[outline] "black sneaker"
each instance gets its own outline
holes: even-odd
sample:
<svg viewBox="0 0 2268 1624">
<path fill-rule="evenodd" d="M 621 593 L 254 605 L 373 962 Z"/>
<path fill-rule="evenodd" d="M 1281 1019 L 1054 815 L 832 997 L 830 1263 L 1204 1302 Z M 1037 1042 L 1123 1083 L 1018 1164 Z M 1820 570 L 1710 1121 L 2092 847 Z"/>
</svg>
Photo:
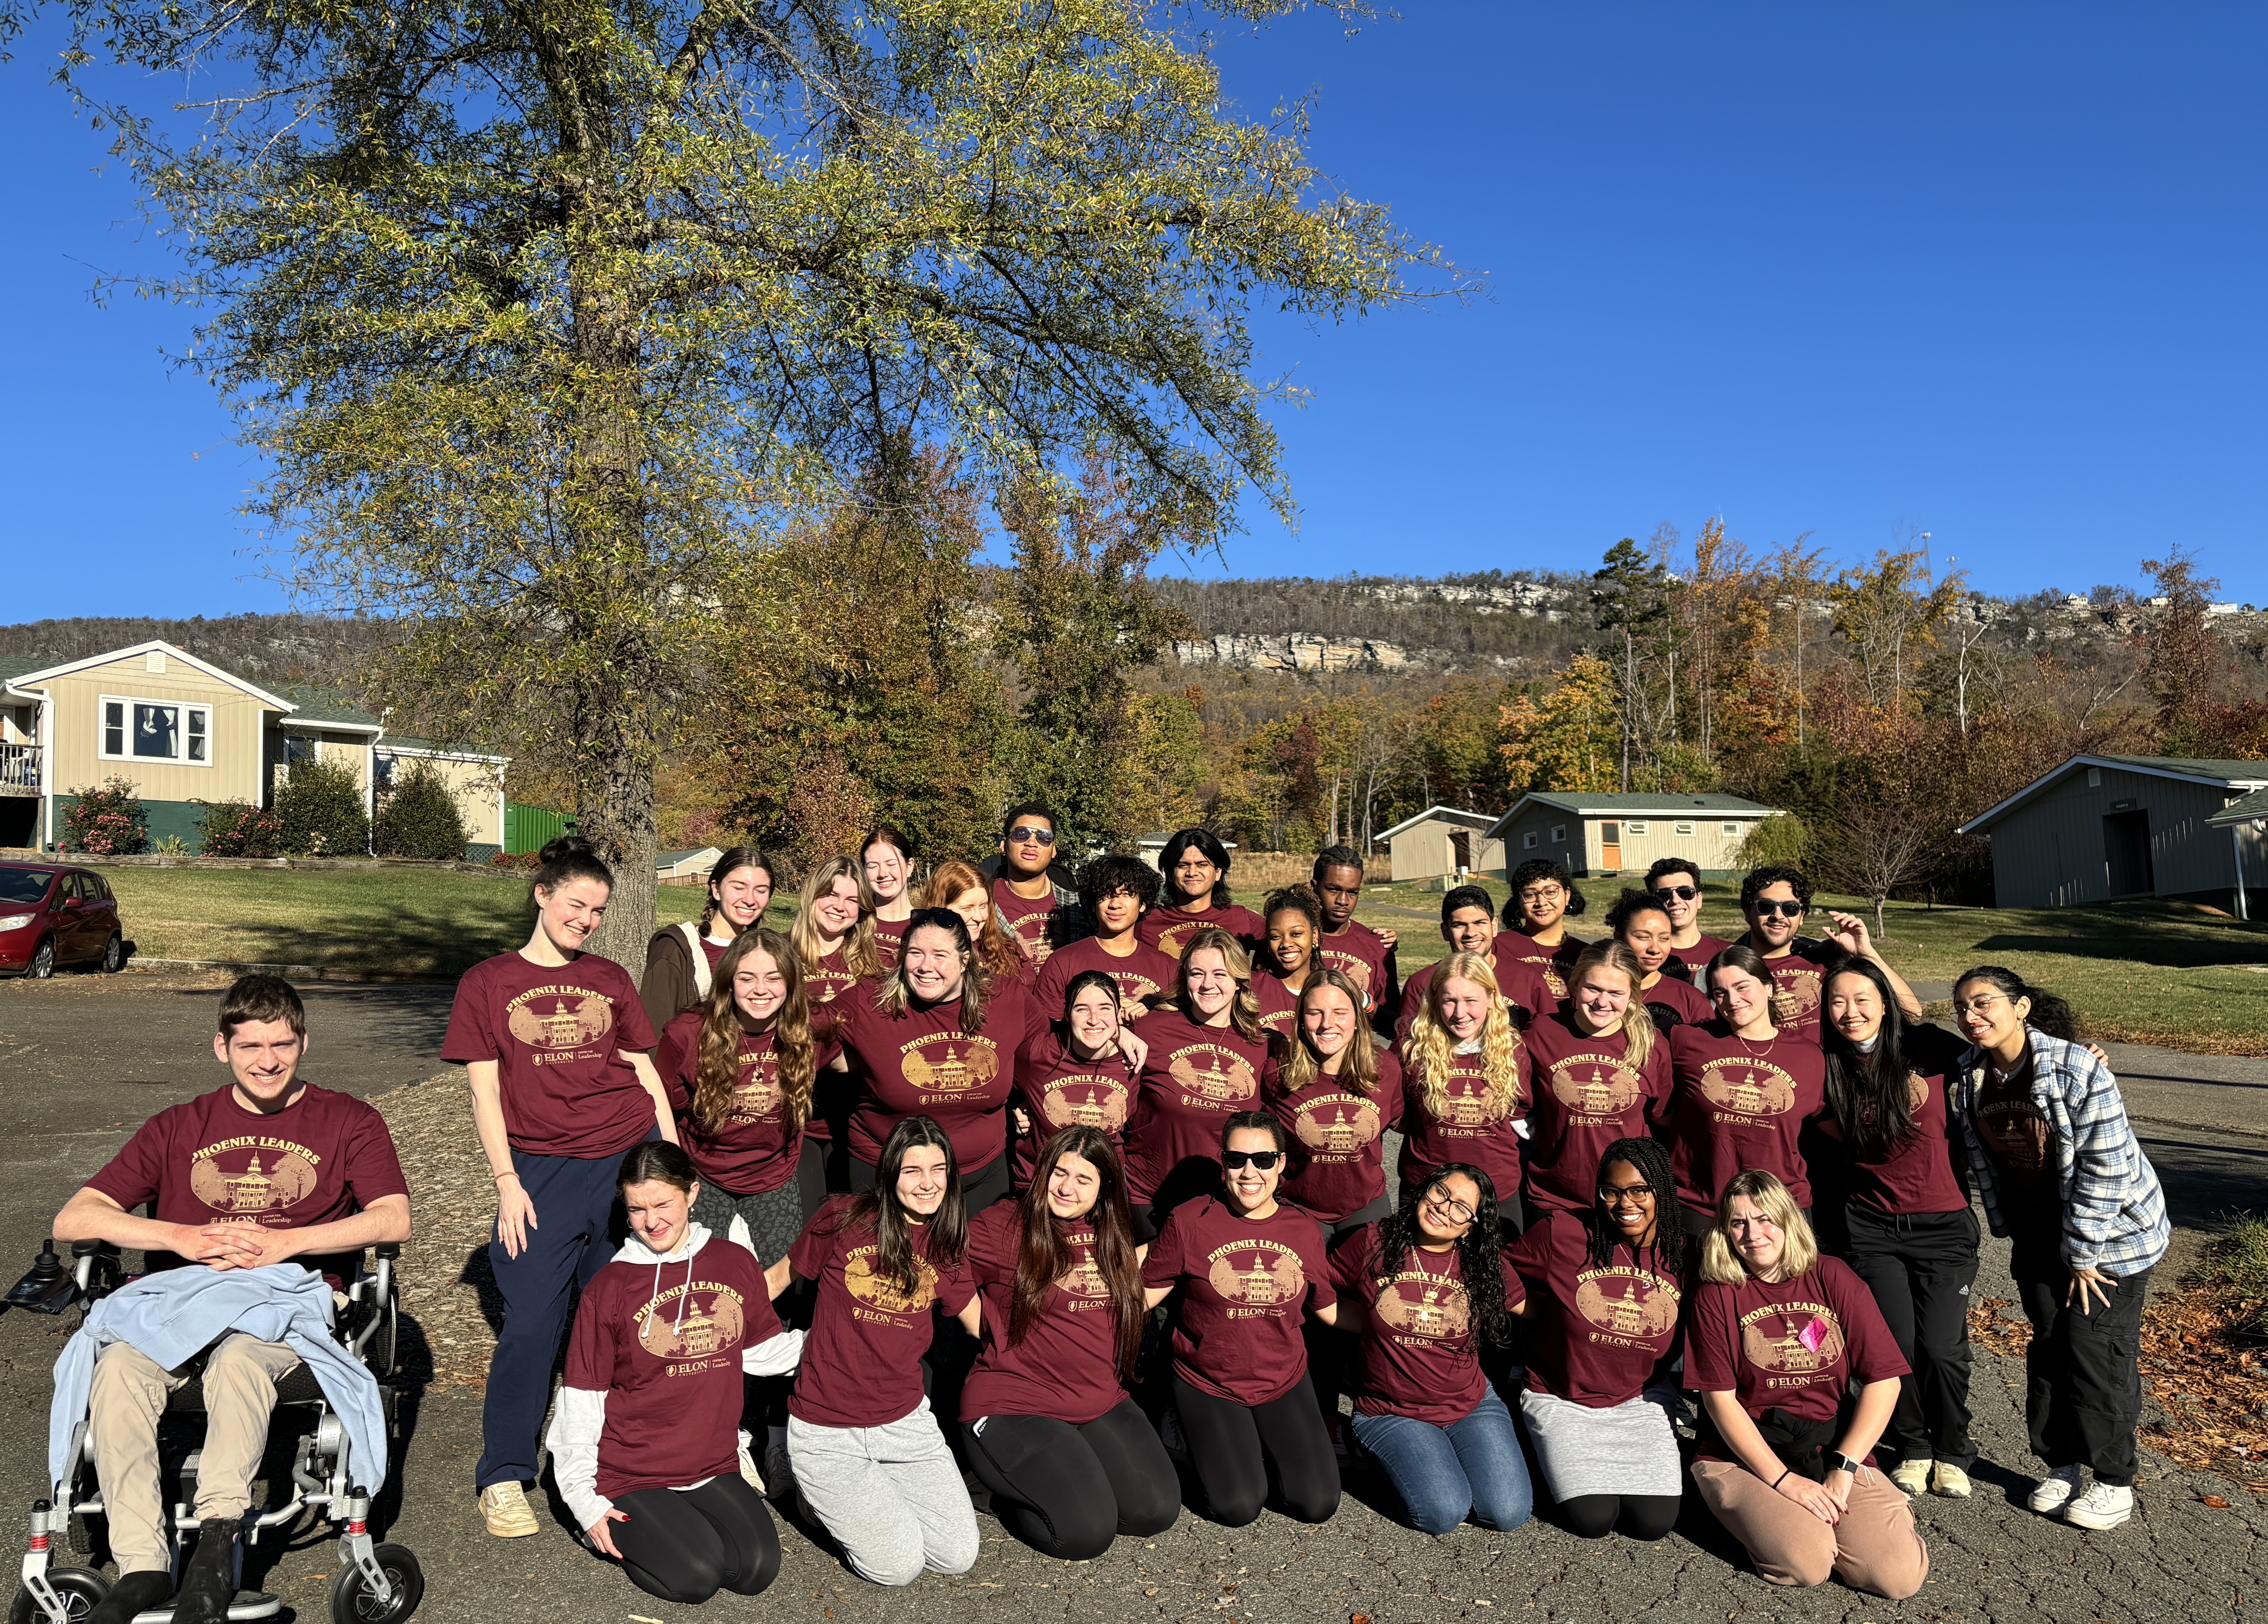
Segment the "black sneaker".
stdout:
<svg viewBox="0 0 2268 1624">
<path fill-rule="evenodd" d="M 173 1617 L 175 1624 L 225 1624 L 235 1591 L 235 1541 L 239 1523 L 237 1518 L 210 1518 L 202 1521 L 197 1543 L 185 1568 Z"/>
<path fill-rule="evenodd" d="M 143 1611 L 163 1606 L 173 1597 L 173 1586 L 169 1572 L 144 1570 L 122 1575 L 102 1602 L 91 1612 L 85 1624 L 131 1624 L 134 1618 Z"/>
</svg>

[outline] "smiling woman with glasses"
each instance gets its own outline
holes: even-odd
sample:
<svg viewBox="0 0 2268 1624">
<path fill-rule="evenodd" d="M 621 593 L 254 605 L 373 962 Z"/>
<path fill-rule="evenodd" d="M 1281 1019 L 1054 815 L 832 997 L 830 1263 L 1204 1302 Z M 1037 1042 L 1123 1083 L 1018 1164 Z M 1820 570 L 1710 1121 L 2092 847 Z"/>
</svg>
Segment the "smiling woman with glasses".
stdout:
<svg viewBox="0 0 2268 1624">
<path fill-rule="evenodd" d="M 1176 1207 L 1147 1253 L 1143 1270 L 1146 1307 L 1153 1309 L 1178 1290 L 1182 1309 L 1173 1341 L 1172 1394 L 1208 1517 L 1237 1528 L 1256 1520 L 1275 1485 L 1277 1509 L 1302 1522 L 1321 1523 L 1335 1513 L 1340 1492 L 1337 1466 L 1308 1370 L 1303 1325 L 1309 1319 L 1331 1325 L 1337 1312 L 1321 1230 L 1312 1215 L 1277 1199 L 1287 1143 L 1282 1126 L 1266 1112 L 1247 1110 L 1226 1117 L 1219 1143 L 1222 1172 L 1219 1194 Z"/>
<path fill-rule="evenodd" d="M 1583 915 L 1587 904 L 1567 867 L 1554 860 L 1537 858 L 1520 863 L 1508 876 L 1512 893 L 1504 910 L 1505 930 L 1496 937 L 1490 953 L 1494 962 L 1521 962 L 1535 968 L 1555 999 L 1566 996 L 1565 972 L 1587 943 L 1566 931 L 1565 920 Z"/>
<path fill-rule="evenodd" d="M 1529 1366 L 1520 1403 L 1543 1477 L 1565 1525 L 1582 1538 L 1601 1538 L 1616 1530 L 1646 1541 L 1663 1538 L 1675 1524 L 1682 1497 L 1683 1475 L 1671 1416 L 1678 1402 L 1671 1368 L 1688 1281 L 1690 1244 L 1674 1216 L 1665 1219 L 1673 1179 L 1666 1151 L 1653 1139 L 1631 1136 L 1607 1145 L 1594 1167 L 1594 1202 L 1579 1209 L 1553 1211 L 1526 1233 L 1506 1255 L 1525 1285 Z"/>
</svg>

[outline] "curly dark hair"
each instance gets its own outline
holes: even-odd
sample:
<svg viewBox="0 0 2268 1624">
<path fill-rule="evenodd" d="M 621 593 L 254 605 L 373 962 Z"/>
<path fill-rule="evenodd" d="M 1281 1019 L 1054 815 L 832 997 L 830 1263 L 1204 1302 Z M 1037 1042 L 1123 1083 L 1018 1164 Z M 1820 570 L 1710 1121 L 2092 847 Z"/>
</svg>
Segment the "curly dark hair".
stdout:
<svg viewBox="0 0 2268 1624">
<path fill-rule="evenodd" d="M 1164 878 L 1159 871 L 1137 856 L 1110 852 L 1090 859 L 1077 871 L 1075 884 L 1081 905 L 1090 921 L 1097 917 L 1101 899 L 1122 891 L 1131 893 L 1145 914 L 1157 905 Z"/>
<path fill-rule="evenodd" d="M 1660 913 L 1667 916 L 1667 908 L 1652 892 L 1626 888 L 1604 915 L 1604 922 L 1617 937 L 1631 919 L 1641 913 Z"/>
<path fill-rule="evenodd" d="M 1744 909 L 1757 900 L 1764 890 L 1772 885 L 1784 882 L 1789 885 L 1796 900 L 1808 911 L 1814 894 L 1812 884 L 1800 870 L 1787 864 L 1767 864 L 1750 871 L 1742 881 L 1740 901 Z"/>
<path fill-rule="evenodd" d="M 1656 1224 L 1653 1246 L 1657 1274 L 1681 1283 L 1687 1273 L 1691 1248 L 1678 1208 L 1675 1179 L 1667 1147 L 1655 1139 L 1633 1137 L 1616 1140 L 1601 1155 L 1597 1181 L 1602 1186 L 1606 1167 L 1617 1161 L 1630 1165 L 1655 1194 Z M 1602 1201 L 1597 1200 L 1580 1215 L 1587 1230 L 1587 1267 L 1600 1268 L 1610 1266 L 1616 1246 L 1625 1244 L 1609 1219 Z"/>
<path fill-rule="evenodd" d="M 1525 914 L 1519 902 L 1519 892 L 1537 880 L 1550 879 L 1558 884 L 1568 894 L 1569 900 L 1563 915 L 1567 918 L 1580 917 L 1588 907 L 1584 894 L 1576 887 L 1572 874 L 1565 864 L 1550 858 L 1532 858 L 1519 864 L 1507 878 L 1511 893 L 1504 907 L 1501 920 L 1506 928 L 1517 931 L 1525 931 Z"/>
<path fill-rule="evenodd" d="M 2080 1041 L 2077 1016 L 2066 1000 L 2026 981 L 2014 971 L 1997 966 L 1977 966 L 1965 972 L 1955 983 L 1955 989 L 1970 981 L 1984 981 L 1993 986 L 2012 1003 L 2021 998 L 2029 998 L 2033 1006 L 2026 1018 L 2026 1025 L 2059 1040 Z"/>
<path fill-rule="evenodd" d="M 1473 1222 L 1457 1245 L 1472 1328 L 1489 1344 L 1503 1346 L 1511 1335 L 1510 1316 L 1506 1309 L 1498 1227 L 1498 1199 L 1493 1183 L 1487 1172 L 1469 1164 L 1450 1163 L 1435 1169 L 1425 1182 L 1404 1181 L 1398 1209 L 1377 1225 L 1375 1274 L 1389 1280 L 1404 1268 L 1410 1247 L 1423 1243 L 1418 1212 L 1428 1193 L 1452 1173 L 1471 1179 L 1477 1192 Z"/>
</svg>

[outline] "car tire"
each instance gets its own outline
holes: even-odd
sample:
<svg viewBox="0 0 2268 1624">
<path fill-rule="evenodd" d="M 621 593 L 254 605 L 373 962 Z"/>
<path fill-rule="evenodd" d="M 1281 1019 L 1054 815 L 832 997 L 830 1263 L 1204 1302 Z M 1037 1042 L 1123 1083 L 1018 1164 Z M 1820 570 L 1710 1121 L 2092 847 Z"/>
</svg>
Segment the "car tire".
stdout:
<svg viewBox="0 0 2268 1624">
<path fill-rule="evenodd" d="M 114 933 L 107 941 L 99 967 L 102 974 L 115 974 L 122 969 L 125 960 L 124 945 L 121 935 Z"/>
<path fill-rule="evenodd" d="M 25 972 L 27 978 L 37 980 L 51 979 L 55 963 L 55 952 L 54 940 L 51 937 L 41 941 L 36 949 Z"/>
</svg>

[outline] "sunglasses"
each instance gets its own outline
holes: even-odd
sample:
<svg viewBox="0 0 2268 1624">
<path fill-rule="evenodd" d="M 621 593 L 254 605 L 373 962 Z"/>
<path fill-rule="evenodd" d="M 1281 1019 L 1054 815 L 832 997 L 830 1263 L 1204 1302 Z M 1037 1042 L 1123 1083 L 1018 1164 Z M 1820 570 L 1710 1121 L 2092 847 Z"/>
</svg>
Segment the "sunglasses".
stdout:
<svg viewBox="0 0 2268 1624">
<path fill-rule="evenodd" d="M 1760 899 L 1750 904 L 1760 918 L 1776 915 L 1792 919 L 1802 917 L 1807 911 L 1807 904 L 1797 900 L 1781 900 Z"/>
<path fill-rule="evenodd" d="M 1697 888 L 1690 885 L 1678 885 L 1656 887 L 1653 894 L 1659 898 L 1677 900 L 1683 901 L 1694 900 L 1699 894 Z"/>
<path fill-rule="evenodd" d="M 1027 826 L 1018 826 L 1009 830 L 1005 838 L 1012 843 L 1034 843 L 1045 847 L 1054 845 L 1056 837 L 1052 830 L 1037 828 Z"/>
<path fill-rule="evenodd" d="M 1226 1172 L 1235 1172 L 1248 1165 L 1263 1172 L 1272 1170 L 1277 1166 L 1282 1153 L 1276 1150 L 1256 1152 L 1228 1150 L 1223 1153 L 1223 1165 Z"/>
</svg>

